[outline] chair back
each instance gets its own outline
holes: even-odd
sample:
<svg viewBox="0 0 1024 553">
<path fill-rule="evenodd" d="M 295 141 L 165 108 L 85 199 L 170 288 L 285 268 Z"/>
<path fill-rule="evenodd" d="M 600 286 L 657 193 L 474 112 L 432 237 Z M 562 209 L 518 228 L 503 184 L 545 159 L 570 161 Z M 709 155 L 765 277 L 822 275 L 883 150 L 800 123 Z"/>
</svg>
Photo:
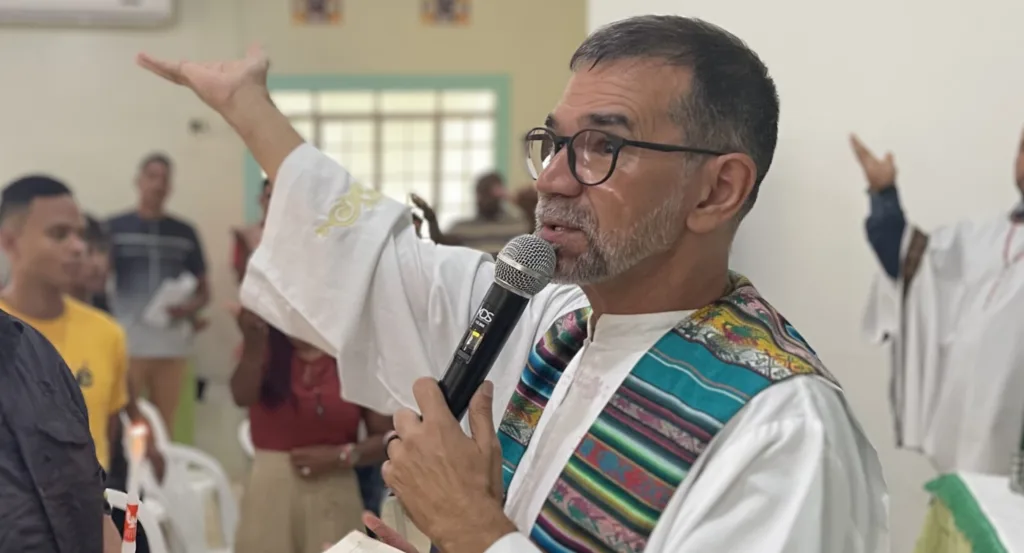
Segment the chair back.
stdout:
<svg viewBox="0 0 1024 553">
<path fill-rule="evenodd" d="M 251 434 L 251 425 L 250 420 L 247 418 L 240 423 L 238 431 L 238 440 L 243 450 L 251 460 L 254 456 L 254 446 Z"/>
</svg>

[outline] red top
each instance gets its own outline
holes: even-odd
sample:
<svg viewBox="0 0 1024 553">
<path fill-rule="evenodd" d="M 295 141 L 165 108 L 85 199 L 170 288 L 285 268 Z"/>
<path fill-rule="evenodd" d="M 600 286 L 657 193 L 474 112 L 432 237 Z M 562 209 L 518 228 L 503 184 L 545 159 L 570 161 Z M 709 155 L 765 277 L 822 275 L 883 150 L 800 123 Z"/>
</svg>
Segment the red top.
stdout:
<svg viewBox="0 0 1024 553">
<path fill-rule="evenodd" d="M 249 412 L 253 444 L 258 449 L 278 451 L 289 451 L 295 448 L 316 445 L 341 445 L 357 442 L 359 424 L 362 417 L 362 407 L 342 400 L 340 394 L 340 384 L 335 360 L 330 356 L 324 355 L 313 361 L 306 361 L 293 354 L 291 377 L 291 396 L 278 406 L 272 409 L 260 402 L 250 407 Z"/>
</svg>

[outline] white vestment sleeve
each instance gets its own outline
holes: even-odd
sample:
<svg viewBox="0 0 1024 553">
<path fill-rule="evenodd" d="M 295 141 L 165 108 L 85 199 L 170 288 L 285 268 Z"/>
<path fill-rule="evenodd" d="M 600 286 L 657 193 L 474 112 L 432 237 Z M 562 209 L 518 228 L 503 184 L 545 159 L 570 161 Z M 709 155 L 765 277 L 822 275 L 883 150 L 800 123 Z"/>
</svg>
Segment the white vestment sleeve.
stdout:
<svg viewBox="0 0 1024 553">
<path fill-rule="evenodd" d="M 710 551 L 755 551 L 759 553 L 862 553 L 880 551 L 862 542 L 870 538 L 858 534 L 853 527 L 855 498 L 862 481 L 848 478 L 855 467 L 845 467 L 830 446 L 821 422 L 807 419 L 789 419 L 767 423 L 731 437 L 716 454 L 715 459 L 689 490 L 675 521 L 659 520 L 659 524 L 672 525 L 663 546 L 658 553 L 702 553 Z"/>
<path fill-rule="evenodd" d="M 887 274 L 879 263 L 877 272 L 871 284 L 862 320 L 862 332 L 867 340 L 875 344 L 881 344 L 899 334 L 901 312 L 900 299 L 903 292 L 900 279 L 894 279 Z M 909 240 L 913 233 L 913 227 L 908 225 L 901 240 L 900 255 L 902 259 L 907 249 Z"/>
<path fill-rule="evenodd" d="M 440 377 L 470 320 L 470 316 L 493 280 L 493 266 L 488 255 L 465 248 L 440 247 L 417 238 L 407 207 L 360 185 L 339 165 L 308 144 L 303 144 L 290 154 L 279 170 L 261 243 L 252 256 L 241 292 L 242 303 L 280 331 L 312 344 L 337 358 L 344 398 L 386 414 L 401 406 L 415 407 L 411 391 L 413 381 L 420 377 Z"/>
<path fill-rule="evenodd" d="M 944 385 L 942 358 L 944 346 L 954 335 L 965 275 L 974 269 L 971 258 L 965 250 L 978 230 L 969 222 L 940 228 L 928 235 L 926 246 L 921 254 L 909 286 L 905 285 L 902 271 L 907 264 L 906 260 L 916 228 L 908 224 L 901 245 L 901 275 L 896 280 L 886 274 L 880 264 L 866 304 L 862 328 L 866 338 L 875 343 L 888 342 L 891 359 L 890 397 L 895 423 L 895 433 L 898 447 L 917 450 L 926 449 L 937 404 Z"/>
</svg>

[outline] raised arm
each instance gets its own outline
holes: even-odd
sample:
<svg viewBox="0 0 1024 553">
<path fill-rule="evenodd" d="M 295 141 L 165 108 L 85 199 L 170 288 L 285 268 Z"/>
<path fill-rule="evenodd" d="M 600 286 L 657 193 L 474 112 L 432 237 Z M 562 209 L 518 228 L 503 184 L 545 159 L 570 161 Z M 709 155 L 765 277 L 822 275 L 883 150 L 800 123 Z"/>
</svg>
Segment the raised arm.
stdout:
<svg viewBox="0 0 1024 553">
<path fill-rule="evenodd" d="M 902 277 L 905 284 L 909 284 L 917 270 L 918 263 L 927 243 L 927 235 L 914 227 L 909 243 L 904 248 L 904 240 L 907 230 L 907 222 L 900 201 L 895 182 L 896 176 L 896 169 L 892 153 L 887 153 L 884 158 L 878 159 L 855 135 L 851 135 L 851 145 L 868 182 L 868 191 L 870 199 L 870 212 L 865 224 L 868 240 L 886 274 L 893 280 Z"/>
<path fill-rule="evenodd" d="M 230 388 L 235 404 L 240 407 L 248 407 L 258 402 L 266 368 L 269 330 L 266 324 L 257 316 L 247 309 L 241 308 L 236 320 L 243 337 L 242 350 L 240 358 L 230 380 Z"/>
<path fill-rule="evenodd" d="M 290 122 L 272 103 L 266 84 L 269 60 L 259 47 L 251 47 L 244 59 L 222 62 L 211 62 L 203 63 L 188 61 L 173 62 L 157 59 L 141 53 L 136 60 L 141 66 L 170 81 L 189 88 L 208 105 L 222 115 L 241 137 L 271 182 L 275 182 L 278 169 L 286 157 L 304 141 L 295 130 Z"/>
<path fill-rule="evenodd" d="M 253 49 L 245 59 L 224 63 L 162 62 L 140 54 L 139 64 L 171 81 L 189 87 L 236 130 L 275 185 L 261 242 L 251 258 L 241 293 L 242 303 L 270 325 L 336 356 L 346 398 L 379 412 L 392 412 L 400 406 L 414 406 L 410 385 L 418 376 L 440 377 L 469 322 L 469 317 L 493 279 L 493 266 L 484 254 L 461 248 L 442 248 L 417 239 L 407 207 L 354 180 L 345 169 L 302 140 L 284 115 L 273 106 L 266 87 L 267 57 Z"/>
</svg>

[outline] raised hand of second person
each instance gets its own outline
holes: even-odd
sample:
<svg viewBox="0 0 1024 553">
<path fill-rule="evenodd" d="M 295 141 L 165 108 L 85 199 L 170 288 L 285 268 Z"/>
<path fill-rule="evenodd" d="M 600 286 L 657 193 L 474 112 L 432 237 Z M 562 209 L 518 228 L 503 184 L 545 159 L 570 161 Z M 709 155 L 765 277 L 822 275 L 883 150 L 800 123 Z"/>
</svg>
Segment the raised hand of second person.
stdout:
<svg viewBox="0 0 1024 553">
<path fill-rule="evenodd" d="M 421 197 L 414 193 L 410 193 L 410 198 L 411 202 L 422 211 L 424 220 L 430 225 L 436 225 L 437 221 L 436 214 L 432 206 Z"/>
<path fill-rule="evenodd" d="M 883 158 L 876 157 L 860 140 L 855 134 L 851 134 L 850 141 L 853 151 L 867 178 L 870 192 L 877 192 L 895 184 L 896 169 L 892 152 L 887 152 Z"/>
<path fill-rule="evenodd" d="M 427 224 L 430 237 L 435 243 L 443 245 L 459 245 L 460 241 L 442 232 L 439 226 L 436 214 L 432 206 L 421 197 L 414 193 L 410 194 L 411 202 L 423 212 L 423 221 Z M 419 236 L 419 229 L 417 233 Z"/>
<path fill-rule="evenodd" d="M 269 59 L 260 47 L 254 46 L 249 49 L 245 57 L 237 60 L 213 62 L 174 61 L 158 59 L 141 52 L 137 57 L 137 62 L 140 66 L 165 79 L 193 90 L 207 105 L 221 113 L 230 108 L 231 104 L 247 94 L 267 95 L 266 84 L 269 65 Z"/>
</svg>

